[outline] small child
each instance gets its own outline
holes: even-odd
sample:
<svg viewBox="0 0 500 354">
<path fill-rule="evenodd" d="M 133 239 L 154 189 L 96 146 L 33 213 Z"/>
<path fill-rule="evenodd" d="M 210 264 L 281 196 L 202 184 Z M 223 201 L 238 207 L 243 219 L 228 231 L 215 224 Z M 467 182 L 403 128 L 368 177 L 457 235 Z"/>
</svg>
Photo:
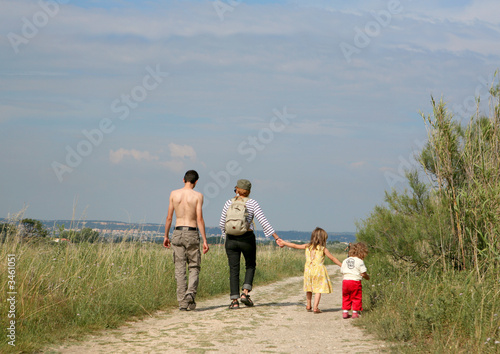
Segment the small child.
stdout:
<svg viewBox="0 0 500 354">
<path fill-rule="evenodd" d="M 362 311 L 362 287 L 361 282 L 362 278 L 369 280 L 370 278 L 367 273 L 367 269 L 363 261 L 368 253 L 368 247 L 363 243 L 355 243 L 350 246 L 349 253 L 349 257 L 343 261 L 341 268 L 341 273 L 343 274 L 342 293 L 343 298 L 342 305 L 344 319 L 348 319 L 350 316 L 348 311 L 353 309 L 352 318 L 359 318 L 359 311 Z"/>
<path fill-rule="evenodd" d="M 323 263 L 325 255 L 340 267 L 342 263 L 330 253 L 326 247 L 326 242 L 328 235 L 325 230 L 318 227 L 311 233 L 311 239 L 309 243 L 300 245 L 280 240 L 279 242 L 285 246 L 297 249 L 305 249 L 306 261 L 304 271 L 304 291 L 306 291 L 306 297 L 307 301 L 306 310 L 310 312 L 313 311 L 316 315 L 322 311 L 318 308 L 322 293 L 332 293 L 332 288 L 328 273 Z M 311 306 L 313 292 L 315 294 L 314 299 L 314 307 Z"/>
</svg>

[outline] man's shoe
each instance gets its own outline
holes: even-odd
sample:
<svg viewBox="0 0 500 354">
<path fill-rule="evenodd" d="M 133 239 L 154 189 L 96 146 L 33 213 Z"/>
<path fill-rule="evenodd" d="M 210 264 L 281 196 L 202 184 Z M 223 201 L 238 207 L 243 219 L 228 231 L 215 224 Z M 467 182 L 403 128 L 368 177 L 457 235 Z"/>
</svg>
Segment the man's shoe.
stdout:
<svg viewBox="0 0 500 354">
<path fill-rule="evenodd" d="M 187 293 L 185 297 L 186 297 L 188 301 L 187 306 L 188 309 L 191 310 L 191 311 L 196 309 L 196 303 L 194 297 L 195 296 L 191 293 Z"/>
<path fill-rule="evenodd" d="M 178 309 L 181 311 L 187 311 L 187 308 L 181 307 Z"/>
</svg>

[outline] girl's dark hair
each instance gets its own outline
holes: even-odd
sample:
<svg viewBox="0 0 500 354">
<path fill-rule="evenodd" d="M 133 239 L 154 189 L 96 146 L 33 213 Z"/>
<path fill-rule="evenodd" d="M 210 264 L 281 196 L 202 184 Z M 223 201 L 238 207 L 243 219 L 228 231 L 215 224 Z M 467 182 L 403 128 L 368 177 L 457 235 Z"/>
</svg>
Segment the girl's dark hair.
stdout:
<svg viewBox="0 0 500 354">
<path fill-rule="evenodd" d="M 328 237 L 327 233 L 324 229 L 317 227 L 316 228 L 312 233 L 311 236 L 310 244 L 309 242 L 309 247 L 313 250 L 317 248 L 317 246 L 321 246 L 326 247 L 326 241 Z"/>
<path fill-rule="evenodd" d="M 184 177 L 184 181 L 187 182 L 194 184 L 199 178 L 199 177 L 198 173 L 194 170 L 190 170 L 186 172 Z"/>
</svg>

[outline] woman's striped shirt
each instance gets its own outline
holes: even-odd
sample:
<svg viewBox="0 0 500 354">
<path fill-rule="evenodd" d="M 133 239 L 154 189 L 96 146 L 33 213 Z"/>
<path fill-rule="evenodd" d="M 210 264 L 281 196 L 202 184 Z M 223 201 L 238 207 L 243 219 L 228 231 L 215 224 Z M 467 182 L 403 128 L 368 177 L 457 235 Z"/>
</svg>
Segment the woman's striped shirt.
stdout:
<svg viewBox="0 0 500 354">
<path fill-rule="evenodd" d="M 250 225 L 250 229 L 253 230 L 255 225 L 251 222 L 254 218 L 254 217 L 258 220 L 262 227 L 264 232 L 265 236 L 270 236 L 276 232 L 266 218 L 260 206 L 256 200 L 252 199 L 248 199 L 245 204 L 248 212 L 247 221 Z M 220 221 L 220 227 L 222 231 L 222 236 L 225 237 L 225 229 L 226 215 L 229 207 L 232 203 L 234 199 L 229 199 L 225 204 L 222 211 Z"/>
</svg>

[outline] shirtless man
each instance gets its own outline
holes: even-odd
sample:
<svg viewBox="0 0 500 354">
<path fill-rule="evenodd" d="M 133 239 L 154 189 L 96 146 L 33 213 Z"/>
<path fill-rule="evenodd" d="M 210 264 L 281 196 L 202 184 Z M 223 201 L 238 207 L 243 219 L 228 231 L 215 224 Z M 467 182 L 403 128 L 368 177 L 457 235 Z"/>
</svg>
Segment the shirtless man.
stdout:
<svg viewBox="0 0 500 354">
<path fill-rule="evenodd" d="M 177 298 L 180 310 L 194 310 L 196 307 L 195 299 L 198 285 L 198 281 L 201 261 L 199 232 L 203 240 L 203 254 L 207 253 L 209 249 L 206 237 L 205 229 L 205 225 L 202 213 L 203 197 L 201 193 L 194 191 L 199 176 L 197 172 L 193 170 L 188 170 L 185 175 L 183 180 L 185 187 L 171 192 L 169 200 L 169 206 L 165 226 L 165 236 L 163 244 L 169 249 L 172 245 L 175 270 L 175 276 L 177 284 Z M 173 232 L 171 242 L 168 236 L 172 222 L 174 211 L 176 215 L 175 228 Z M 186 264 L 189 269 L 189 284 L 187 284 L 186 277 Z"/>
</svg>

